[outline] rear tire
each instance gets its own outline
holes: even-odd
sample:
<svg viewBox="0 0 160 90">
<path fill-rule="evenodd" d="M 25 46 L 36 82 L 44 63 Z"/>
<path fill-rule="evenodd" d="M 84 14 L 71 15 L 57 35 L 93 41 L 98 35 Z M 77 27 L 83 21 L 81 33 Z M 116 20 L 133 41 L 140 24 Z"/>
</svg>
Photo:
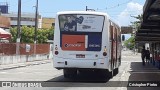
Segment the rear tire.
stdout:
<svg viewBox="0 0 160 90">
<path fill-rule="evenodd" d="M 101 77 L 102 77 L 109 80 L 110 79 L 113 77 L 113 72 L 111 71 L 110 73 L 109 70 L 101 70 Z"/>
<path fill-rule="evenodd" d="M 110 79 L 113 78 L 113 71 L 112 71 L 108 73 L 108 76 Z"/>
<path fill-rule="evenodd" d="M 64 78 L 72 78 L 76 77 L 77 73 L 77 70 L 71 69 L 63 69 Z"/>
<path fill-rule="evenodd" d="M 117 68 L 113 70 L 113 76 L 115 76 L 119 73 L 119 69 Z"/>
</svg>

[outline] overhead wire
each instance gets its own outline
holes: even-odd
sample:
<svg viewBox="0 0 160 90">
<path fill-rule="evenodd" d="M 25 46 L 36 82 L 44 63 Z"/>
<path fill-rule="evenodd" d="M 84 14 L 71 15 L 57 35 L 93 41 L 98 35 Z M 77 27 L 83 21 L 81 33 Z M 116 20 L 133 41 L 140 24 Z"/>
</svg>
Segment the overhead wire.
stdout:
<svg viewBox="0 0 160 90">
<path fill-rule="evenodd" d="M 133 0 L 128 0 L 128 1 L 121 3 L 119 3 L 113 6 L 104 8 L 102 9 L 97 8 L 97 10 L 104 10 L 113 9 L 123 5 L 127 4 Z"/>
<path fill-rule="evenodd" d="M 127 4 L 133 0 L 128 0 L 128 1 L 118 4 L 114 6 L 112 6 L 108 8 L 106 8 L 107 10 L 110 9 L 114 8 Z"/>
</svg>

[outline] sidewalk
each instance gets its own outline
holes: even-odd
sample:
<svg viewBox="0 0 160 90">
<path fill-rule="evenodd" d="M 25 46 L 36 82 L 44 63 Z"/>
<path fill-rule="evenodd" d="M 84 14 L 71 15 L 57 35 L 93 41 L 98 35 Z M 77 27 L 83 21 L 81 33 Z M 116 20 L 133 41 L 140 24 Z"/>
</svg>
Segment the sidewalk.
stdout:
<svg viewBox="0 0 160 90">
<path fill-rule="evenodd" d="M 140 56 L 141 54 L 142 53 L 138 53 L 136 52 L 134 53 L 133 51 L 129 50 L 124 50 L 126 51 L 122 50 L 122 57 L 125 56 L 138 56 L 136 55 Z"/>
<path fill-rule="evenodd" d="M 48 59 L 50 60 L 38 60 L 30 62 L 21 63 L 13 64 L 4 65 L 0 65 L 0 72 L 2 70 L 6 70 L 11 69 L 23 67 L 30 66 L 44 64 L 53 62 L 52 61 L 52 59 Z"/>
</svg>

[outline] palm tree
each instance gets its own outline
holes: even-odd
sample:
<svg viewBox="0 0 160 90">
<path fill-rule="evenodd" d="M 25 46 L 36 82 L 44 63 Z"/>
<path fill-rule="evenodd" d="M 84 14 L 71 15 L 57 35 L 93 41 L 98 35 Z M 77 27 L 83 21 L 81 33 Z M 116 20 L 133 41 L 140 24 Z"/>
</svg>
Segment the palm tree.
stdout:
<svg viewBox="0 0 160 90">
<path fill-rule="evenodd" d="M 136 31 L 137 31 L 140 26 L 141 22 L 142 22 L 143 18 L 142 14 L 141 14 L 137 16 L 130 16 L 136 19 L 138 20 L 130 23 L 132 23 L 131 27 L 132 25 Z"/>
</svg>

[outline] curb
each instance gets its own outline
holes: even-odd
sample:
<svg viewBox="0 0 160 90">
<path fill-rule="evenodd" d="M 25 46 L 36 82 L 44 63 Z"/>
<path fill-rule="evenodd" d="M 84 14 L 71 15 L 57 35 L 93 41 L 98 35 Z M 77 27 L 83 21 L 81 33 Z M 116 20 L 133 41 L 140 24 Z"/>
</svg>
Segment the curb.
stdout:
<svg viewBox="0 0 160 90">
<path fill-rule="evenodd" d="M 38 60 L 40 61 L 27 62 L 29 63 L 24 63 L 17 65 L 13 65 L 9 66 L 9 64 L 7 68 L 7 66 L 5 67 L 0 67 L 0 72 L 2 70 L 6 70 L 18 68 L 24 67 L 37 65 L 44 64 L 51 63 L 51 60 L 40 60 L 42 61 Z"/>
</svg>

